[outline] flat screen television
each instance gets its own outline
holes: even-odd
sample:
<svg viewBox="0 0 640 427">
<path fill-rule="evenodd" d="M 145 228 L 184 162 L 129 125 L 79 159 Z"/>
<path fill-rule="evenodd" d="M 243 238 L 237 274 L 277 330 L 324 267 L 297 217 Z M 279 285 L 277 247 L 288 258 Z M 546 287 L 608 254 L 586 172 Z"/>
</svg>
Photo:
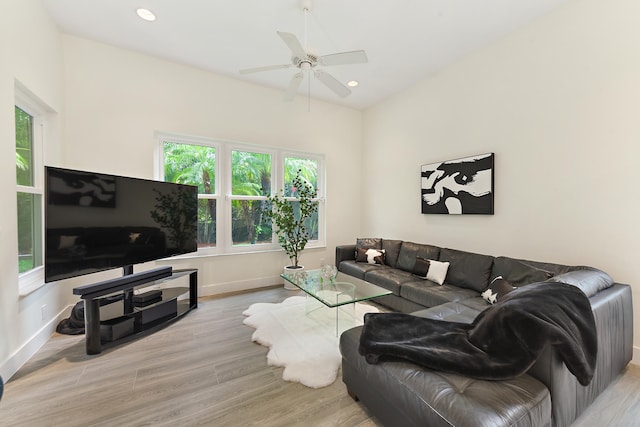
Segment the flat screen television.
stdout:
<svg viewBox="0 0 640 427">
<path fill-rule="evenodd" d="M 45 167 L 45 283 L 114 268 L 125 268 L 125 274 L 131 274 L 133 265 L 172 256 L 197 251 L 197 187 L 180 184 L 53 167 Z"/>
</svg>

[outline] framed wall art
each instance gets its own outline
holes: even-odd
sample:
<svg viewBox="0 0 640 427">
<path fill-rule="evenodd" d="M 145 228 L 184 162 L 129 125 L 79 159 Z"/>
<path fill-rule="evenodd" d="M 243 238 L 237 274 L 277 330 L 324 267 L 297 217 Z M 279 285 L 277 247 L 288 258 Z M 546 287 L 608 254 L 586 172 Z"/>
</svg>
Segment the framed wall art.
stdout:
<svg viewBox="0 0 640 427">
<path fill-rule="evenodd" d="M 494 153 L 488 153 L 463 158 L 422 165 L 421 170 L 421 205 L 423 214 L 494 214 Z"/>
</svg>

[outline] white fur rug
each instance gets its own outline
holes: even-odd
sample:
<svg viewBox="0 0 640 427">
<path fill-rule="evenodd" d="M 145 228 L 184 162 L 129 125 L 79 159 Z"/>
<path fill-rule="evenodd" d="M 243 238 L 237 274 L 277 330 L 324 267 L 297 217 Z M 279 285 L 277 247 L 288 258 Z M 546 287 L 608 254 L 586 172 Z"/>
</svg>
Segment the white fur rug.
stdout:
<svg viewBox="0 0 640 427">
<path fill-rule="evenodd" d="M 339 349 L 339 337 L 336 337 L 336 315 L 334 310 L 324 306 L 312 312 L 308 317 L 305 313 L 307 299 L 303 296 L 292 296 L 280 303 L 254 303 L 243 313 L 246 317 L 242 323 L 256 329 L 252 336 L 253 341 L 270 348 L 266 359 L 270 366 L 284 367 L 283 376 L 284 381 L 299 382 L 307 387 L 320 388 L 332 384 L 336 379 L 341 363 L 341 355 Z M 363 317 L 366 312 L 378 312 L 377 308 L 356 302 L 354 326 L 362 324 Z M 340 326 L 343 326 L 342 318 L 348 318 L 348 314 L 340 313 Z"/>
</svg>

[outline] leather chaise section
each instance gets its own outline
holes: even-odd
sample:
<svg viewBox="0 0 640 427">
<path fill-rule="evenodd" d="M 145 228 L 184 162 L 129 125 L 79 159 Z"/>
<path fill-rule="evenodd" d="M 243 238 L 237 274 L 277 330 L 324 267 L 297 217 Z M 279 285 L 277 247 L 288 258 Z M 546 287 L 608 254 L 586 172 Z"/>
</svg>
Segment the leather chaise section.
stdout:
<svg viewBox="0 0 640 427">
<path fill-rule="evenodd" d="M 376 369 L 371 369 L 357 351 L 361 328 L 354 328 L 342 334 L 340 347 L 343 355 L 343 380 L 352 393 L 367 399 L 367 406 L 377 408 L 376 415 L 388 426 L 455 426 L 459 427 L 508 426 L 549 426 L 551 421 L 551 402 L 548 390 L 542 383 L 527 374 L 507 381 L 484 381 L 430 370 L 405 362 L 382 362 L 376 365 Z M 357 376 L 352 377 L 352 372 L 367 371 L 367 384 L 362 383 Z"/>
</svg>

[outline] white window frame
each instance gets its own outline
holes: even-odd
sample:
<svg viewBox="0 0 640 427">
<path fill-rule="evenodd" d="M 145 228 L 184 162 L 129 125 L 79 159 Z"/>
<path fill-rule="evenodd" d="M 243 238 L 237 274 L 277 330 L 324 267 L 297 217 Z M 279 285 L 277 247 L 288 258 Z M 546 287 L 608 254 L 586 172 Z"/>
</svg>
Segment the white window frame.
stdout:
<svg viewBox="0 0 640 427">
<path fill-rule="evenodd" d="M 231 217 L 232 209 L 232 202 L 235 200 L 266 200 L 267 196 L 244 196 L 232 194 L 232 152 L 237 151 L 249 152 L 270 155 L 272 167 L 271 170 L 271 191 L 273 195 L 273 186 L 277 179 L 275 170 L 275 160 L 278 154 L 277 151 L 263 146 L 228 142 L 224 144 L 224 161 L 222 162 L 225 166 L 224 187 L 225 201 L 224 210 L 224 221 L 222 225 L 224 237 L 223 250 L 224 253 L 232 253 L 259 252 L 265 250 L 275 249 L 279 246 L 272 243 L 257 243 L 253 245 L 233 245 Z"/>
<path fill-rule="evenodd" d="M 44 247 L 45 243 L 44 230 L 44 207 L 45 203 L 44 186 L 44 151 L 46 134 L 45 130 L 49 109 L 31 92 L 16 80 L 15 85 L 15 106 L 32 116 L 33 120 L 32 162 L 33 178 L 33 186 L 16 185 L 16 193 L 27 193 L 40 195 L 40 210 L 39 214 L 40 224 L 40 247 L 42 264 L 28 271 L 18 274 L 19 295 L 26 295 L 44 285 Z M 13 138 L 15 146 L 15 119 L 13 125 Z M 16 255 L 19 250 L 16 245 Z"/>
<path fill-rule="evenodd" d="M 318 195 L 315 199 L 318 203 L 318 239 L 308 241 L 307 248 L 326 247 L 325 188 L 325 166 L 324 155 L 255 144 L 201 137 L 165 132 L 156 132 L 155 137 L 158 146 L 155 177 L 160 180 L 164 180 L 164 143 L 169 142 L 214 147 L 216 151 L 215 189 L 216 194 L 210 197 L 216 200 L 216 247 L 200 248 L 195 256 L 209 256 L 230 254 L 253 253 L 282 250 L 275 235 L 270 243 L 258 243 L 250 245 L 233 245 L 232 239 L 231 214 L 231 204 L 233 200 L 266 200 L 267 196 L 235 196 L 231 194 L 232 176 L 231 160 L 233 151 L 244 151 L 271 155 L 271 195 L 279 193 L 284 186 L 284 158 L 293 157 L 315 160 L 318 166 L 317 175 L 318 189 Z M 189 253 L 182 257 L 190 257 Z M 293 200 L 297 198 L 286 198 Z"/>
</svg>

